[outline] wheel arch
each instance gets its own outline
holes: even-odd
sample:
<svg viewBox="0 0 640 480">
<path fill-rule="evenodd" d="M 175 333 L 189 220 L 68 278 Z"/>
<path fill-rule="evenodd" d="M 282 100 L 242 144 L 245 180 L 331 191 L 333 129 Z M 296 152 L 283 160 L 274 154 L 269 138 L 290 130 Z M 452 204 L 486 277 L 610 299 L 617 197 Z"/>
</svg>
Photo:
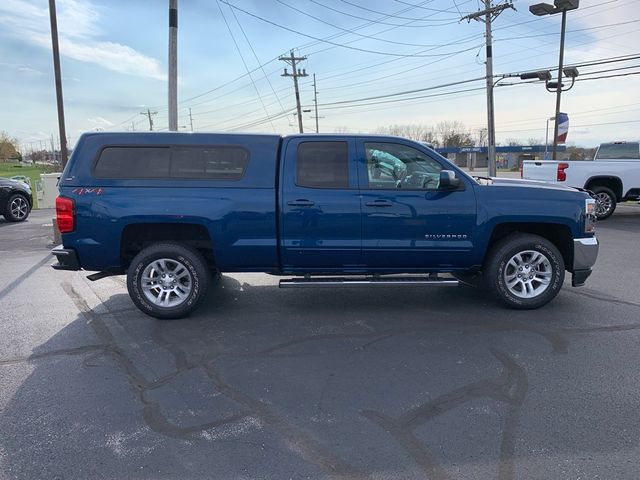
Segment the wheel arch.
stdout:
<svg viewBox="0 0 640 480">
<path fill-rule="evenodd" d="M 558 223 L 514 222 L 506 222 L 495 225 L 491 233 L 490 239 L 483 260 L 483 264 L 487 261 L 493 246 L 508 236 L 518 233 L 527 233 L 541 236 L 551 242 L 560 252 L 563 258 L 565 265 L 565 269 L 570 270 L 573 264 L 573 236 L 571 230 L 567 225 Z"/>
<path fill-rule="evenodd" d="M 208 230 L 205 226 L 195 223 L 130 223 L 123 228 L 120 240 L 120 263 L 124 271 L 128 268 L 133 258 L 141 251 L 150 245 L 157 243 L 178 243 L 196 249 L 204 258 L 209 267 L 214 269 L 216 265 L 212 240 Z"/>
<path fill-rule="evenodd" d="M 618 177 L 611 175 L 597 175 L 589 178 L 585 183 L 584 188 L 588 190 L 591 190 L 596 187 L 601 186 L 608 188 L 613 191 L 616 197 L 616 201 L 620 201 L 623 197 L 623 185 L 622 180 Z"/>
</svg>

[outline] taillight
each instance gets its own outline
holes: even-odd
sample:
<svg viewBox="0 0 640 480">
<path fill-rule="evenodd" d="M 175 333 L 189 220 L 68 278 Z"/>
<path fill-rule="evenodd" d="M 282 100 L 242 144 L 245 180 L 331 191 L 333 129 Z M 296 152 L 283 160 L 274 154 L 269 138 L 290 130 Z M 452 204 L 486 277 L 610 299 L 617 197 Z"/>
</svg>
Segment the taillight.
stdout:
<svg viewBox="0 0 640 480">
<path fill-rule="evenodd" d="M 73 200 L 59 195 L 56 199 L 56 213 L 58 229 L 62 233 L 67 233 L 72 232 L 75 228 L 75 219 L 74 204 Z"/>
<path fill-rule="evenodd" d="M 562 163 L 558 163 L 557 170 L 557 181 L 559 182 L 566 181 L 566 174 L 565 169 L 569 168 L 569 164 L 564 162 L 560 162 Z"/>
</svg>

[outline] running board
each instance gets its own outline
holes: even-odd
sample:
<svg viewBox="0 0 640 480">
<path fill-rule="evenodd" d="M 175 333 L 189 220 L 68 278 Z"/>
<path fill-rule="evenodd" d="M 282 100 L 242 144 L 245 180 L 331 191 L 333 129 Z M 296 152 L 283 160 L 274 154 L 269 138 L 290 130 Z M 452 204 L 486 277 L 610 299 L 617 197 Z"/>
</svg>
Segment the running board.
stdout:
<svg viewBox="0 0 640 480">
<path fill-rule="evenodd" d="M 393 285 L 401 286 L 424 285 L 456 286 L 460 283 L 457 279 L 443 278 L 428 276 L 424 277 L 415 276 L 411 277 L 396 277 L 386 278 L 382 277 L 378 278 L 361 278 L 355 279 L 335 277 L 305 278 L 281 279 L 278 286 L 282 288 L 319 287 L 366 287 L 374 285 L 382 285 L 386 286 Z"/>
</svg>

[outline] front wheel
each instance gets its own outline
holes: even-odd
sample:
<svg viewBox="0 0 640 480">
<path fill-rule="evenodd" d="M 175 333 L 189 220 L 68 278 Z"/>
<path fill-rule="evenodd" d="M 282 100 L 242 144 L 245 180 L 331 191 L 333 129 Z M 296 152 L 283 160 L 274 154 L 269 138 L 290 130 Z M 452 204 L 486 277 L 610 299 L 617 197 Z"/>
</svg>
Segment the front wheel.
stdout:
<svg viewBox="0 0 640 480">
<path fill-rule="evenodd" d="M 209 277 L 206 264 L 200 253 L 195 250 L 179 244 L 166 243 L 152 245 L 141 251 L 132 261 L 127 274 L 127 285 L 130 297 L 134 303 L 142 312 L 159 319 L 179 319 L 187 316 L 197 308 L 206 294 L 209 282 Z"/>
<path fill-rule="evenodd" d="M 617 200 L 613 191 L 608 188 L 603 186 L 592 188 L 596 200 L 595 211 L 596 218 L 599 220 L 603 220 L 609 218 L 615 211 L 617 204 Z"/>
<path fill-rule="evenodd" d="M 12 222 L 20 222 L 26 220 L 29 215 L 31 208 L 30 203 L 24 195 L 18 194 L 14 194 L 9 198 L 5 207 L 4 215 L 7 221 Z"/>
<path fill-rule="evenodd" d="M 564 260 L 558 249 L 550 242 L 544 238 L 533 234 L 514 234 L 504 239 L 493 249 L 485 266 L 485 277 L 490 287 L 505 304 L 516 309 L 533 309 L 541 307 L 549 302 L 557 295 L 563 284 L 565 272 Z"/>
</svg>

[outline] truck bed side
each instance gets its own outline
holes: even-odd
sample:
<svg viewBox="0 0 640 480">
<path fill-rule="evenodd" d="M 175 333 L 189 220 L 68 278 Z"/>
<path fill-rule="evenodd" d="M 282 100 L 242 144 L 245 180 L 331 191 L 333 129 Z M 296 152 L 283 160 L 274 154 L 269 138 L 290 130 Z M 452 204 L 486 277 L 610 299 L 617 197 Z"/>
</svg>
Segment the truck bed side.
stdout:
<svg viewBox="0 0 640 480">
<path fill-rule="evenodd" d="M 166 239 L 192 242 L 196 248 L 211 250 L 211 259 L 220 271 L 278 271 L 275 183 L 280 136 L 271 135 L 240 135 L 234 136 L 209 134 L 144 136 L 144 145 L 153 147 L 194 146 L 241 146 L 248 151 L 248 162 L 241 179 L 164 178 L 130 179 L 125 173 L 118 178 L 96 178 L 93 171 L 97 159 L 105 146 L 140 146 L 143 142 L 133 134 L 117 134 L 83 135 L 61 179 L 59 188 L 62 195 L 75 201 L 76 225 L 74 232 L 62 235 L 64 247 L 76 249 L 82 267 L 88 270 L 118 270 L 127 267 L 127 258 L 145 243 L 146 237 L 155 241 Z"/>
</svg>

